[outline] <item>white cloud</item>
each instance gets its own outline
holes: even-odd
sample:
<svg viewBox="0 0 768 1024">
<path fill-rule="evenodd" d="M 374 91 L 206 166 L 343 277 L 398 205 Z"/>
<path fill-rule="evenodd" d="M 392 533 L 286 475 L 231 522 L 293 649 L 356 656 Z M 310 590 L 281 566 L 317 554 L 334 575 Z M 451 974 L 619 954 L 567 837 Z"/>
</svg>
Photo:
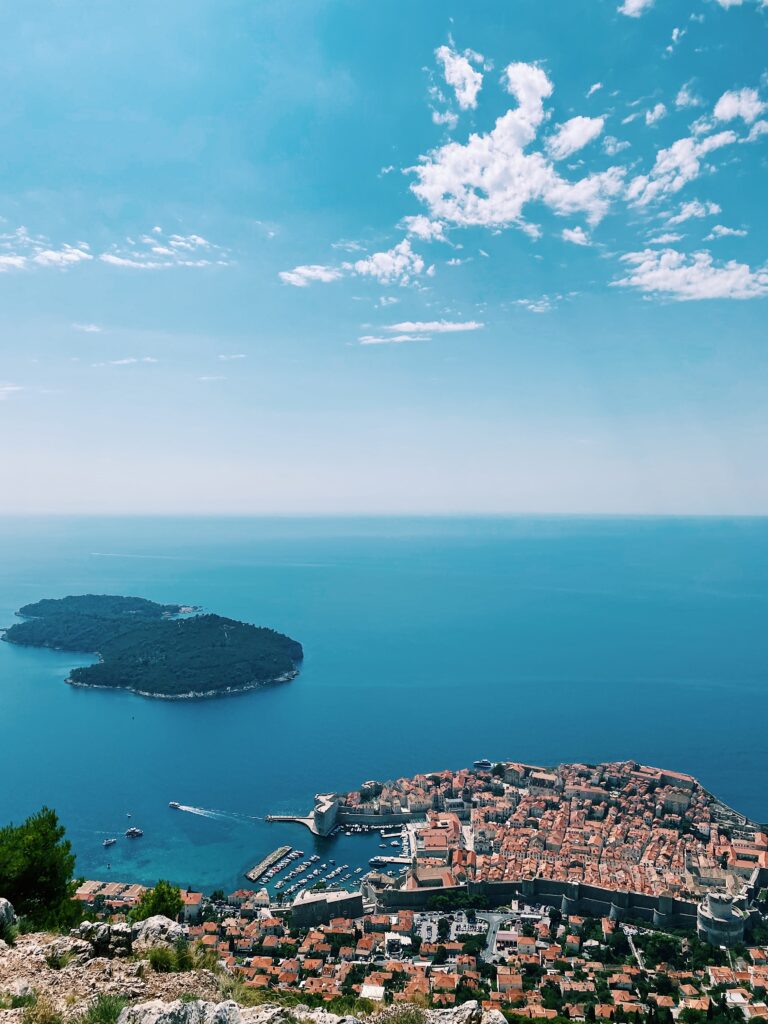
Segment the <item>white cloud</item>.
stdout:
<svg viewBox="0 0 768 1024">
<path fill-rule="evenodd" d="M 667 220 L 668 225 L 677 225 L 693 218 L 703 218 L 709 216 L 713 216 L 721 212 L 720 206 L 714 202 L 708 201 L 703 203 L 697 200 L 692 200 L 681 205 L 678 213 Z"/>
<path fill-rule="evenodd" d="M 660 150 L 657 154 L 654 165 L 649 174 L 636 176 L 630 183 L 627 190 L 627 198 L 641 207 L 668 194 L 674 194 L 700 175 L 703 158 L 718 149 L 737 141 L 737 136 L 733 131 L 727 130 L 702 139 L 687 137 L 678 140 L 668 148 Z"/>
<path fill-rule="evenodd" d="M 0 233 L 0 273 L 15 270 L 30 270 L 34 268 L 52 268 L 65 269 L 79 263 L 91 261 L 93 257 L 86 242 L 78 242 L 74 244 L 64 243 L 59 246 L 52 245 L 49 239 L 42 235 L 36 236 L 29 233 L 25 227 L 21 226 L 12 231 Z"/>
<path fill-rule="evenodd" d="M 432 120 L 435 125 L 445 125 L 451 130 L 455 128 L 458 124 L 459 119 L 457 114 L 452 111 L 447 111 L 441 112 L 433 109 L 432 114 Z"/>
<path fill-rule="evenodd" d="M 435 52 L 436 58 L 443 66 L 445 82 L 453 88 L 459 107 L 463 110 L 476 108 L 477 104 L 477 97 L 483 83 L 483 75 L 473 67 L 471 61 L 482 63 L 482 56 L 471 51 L 466 51 L 462 56 L 447 46 L 440 46 Z"/>
<path fill-rule="evenodd" d="M 759 120 L 754 123 L 746 139 L 747 142 L 752 142 L 768 132 L 768 121 L 764 120 Z"/>
<path fill-rule="evenodd" d="M 0 401 L 4 401 L 13 395 L 23 390 L 23 387 L 15 384 L 0 381 Z"/>
<path fill-rule="evenodd" d="M 83 248 L 65 244 L 59 249 L 44 249 L 36 253 L 32 258 L 35 263 L 42 266 L 66 267 L 84 261 L 88 261 L 93 259 L 92 255 Z"/>
<path fill-rule="evenodd" d="M 337 280 L 343 276 L 340 269 L 317 264 L 311 265 L 301 265 L 294 268 L 290 271 L 283 271 L 278 274 L 282 281 L 295 287 L 305 287 L 314 282 L 328 283 Z"/>
<path fill-rule="evenodd" d="M 690 82 L 683 85 L 678 92 L 675 99 L 675 104 L 678 109 L 684 109 L 702 106 L 703 100 L 693 92 L 691 83 Z"/>
<path fill-rule="evenodd" d="M 246 355 L 243 353 L 238 353 L 234 354 L 221 354 L 218 356 L 219 360 L 224 361 L 228 361 L 241 360 L 246 358 Z"/>
<path fill-rule="evenodd" d="M 667 115 L 667 107 L 661 102 L 656 104 L 653 108 L 645 112 L 645 121 L 646 125 L 653 125 Z"/>
<path fill-rule="evenodd" d="M 700 251 L 688 256 L 673 249 L 655 250 L 647 249 L 641 252 L 628 253 L 621 258 L 629 267 L 628 276 L 614 283 L 619 286 L 636 288 L 646 293 L 670 298 L 676 301 L 688 301 L 704 299 L 750 299 L 768 294 L 768 268 L 764 267 L 754 270 L 745 264 L 734 261 L 716 264 L 708 250 Z"/>
<path fill-rule="evenodd" d="M 618 9 L 619 12 L 630 17 L 639 17 L 652 7 L 654 0 L 625 0 Z"/>
<path fill-rule="evenodd" d="M 425 335 L 398 334 L 396 335 L 382 336 L 364 335 L 358 339 L 360 345 L 372 345 L 399 344 L 411 342 L 428 341 L 429 337 Z"/>
<path fill-rule="evenodd" d="M 648 244 L 653 245 L 669 245 L 681 241 L 684 236 L 678 233 L 668 232 L 648 239 Z"/>
<path fill-rule="evenodd" d="M 707 241 L 725 237 L 745 237 L 749 233 L 744 229 L 731 228 L 723 225 L 717 224 L 712 229 L 710 233 L 706 238 Z"/>
<path fill-rule="evenodd" d="M 683 28 L 675 27 L 672 32 L 670 44 L 666 47 L 666 51 L 669 55 L 674 52 L 675 48 L 683 37 L 687 34 L 687 29 Z"/>
<path fill-rule="evenodd" d="M 413 276 L 418 276 L 424 271 L 425 265 L 423 258 L 412 250 L 410 239 L 404 239 L 389 250 L 375 253 L 368 257 L 356 261 L 352 264 L 344 264 L 345 269 L 350 270 L 359 275 L 372 277 L 382 283 L 392 283 L 407 284 Z"/>
<path fill-rule="evenodd" d="M 438 221 L 431 220 L 423 214 L 405 217 L 401 222 L 400 226 L 406 230 L 412 235 L 426 241 L 436 240 L 443 241 L 447 240 L 444 233 L 444 225 Z"/>
<path fill-rule="evenodd" d="M 328 283 L 339 279 L 347 275 L 371 277 L 383 284 L 394 284 L 407 285 L 413 278 L 425 272 L 431 277 L 435 268 L 425 266 L 423 258 L 412 249 L 410 240 L 406 238 L 388 250 L 376 253 L 352 262 L 344 262 L 338 268 L 319 264 L 297 266 L 289 271 L 280 271 L 279 276 L 284 283 L 297 287 L 304 287 L 313 282 Z"/>
<path fill-rule="evenodd" d="M 135 357 L 131 356 L 118 359 L 104 361 L 91 364 L 95 367 L 112 366 L 125 366 L 139 364 L 154 364 L 159 361 L 157 358 L 149 356 L 141 357 Z"/>
<path fill-rule="evenodd" d="M 227 379 L 226 376 L 218 375 L 205 375 L 200 377 L 199 375 L 198 380 L 202 382 L 209 382 L 222 381 Z"/>
<path fill-rule="evenodd" d="M 591 85 L 586 94 L 586 97 L 589 98 L 597 92 L 603 88 L 603 83 L 598 81 Z"/>
<path fill-rule="evenodd" d="M 606 136 L 603 140 L 602 146 L 604 151 L 607 155 L 612 157 L 630 147 L 631 144 L 627 141 L 618 140 L 618 139 L 612 136 Z"/>
<path fill-rule="evenodd" d="M 582 246 L 589 246 L 591 242 L 589 237 L 579 225 L 572 229 L 567 228 L 562 231 L 562 236 L 563 240 Z"/>
<path fill-rule="evenodd" d="M 498 118 L 493 129 L 485 134 L 472 133 L 465 144 L 450 142 L 424 157 L 418 165 L 409 170 L 418 177 L 411 187 L 418 198 L 426 204 L 433 219 L 464 226 L 479 225 L 494 227 L 524 224 L 523 209 L 528 202 L 541 201 L 556 213 L 565 215 L 584 212 L 591 224 L 597 223 L 606 213 L 611 199 L 621 191 L 624 169 L 616 167 L 572 181 L 562 178 L 543 152 L 524 152 L 534 140 L 545 117 L 543 101 L 552 94 L 552 84 L 543 70 L 534 64 L 513 63 L 506 68 L 504 77 L 507 89 L 517 99 L 517 106 Z"/>
<path fill-rule="evenodd" d="M 729 121 L 739 117 L 747 124 L 752 124 L 766 109 L 768 105 L 761 100 L 756 89 L 752 88 L 744 88 L 736 91 L 727 91 L 721 95 L 716 104 L 713 112 L 716 119 L 720 121 Z"/>
<path fill-rule="evenodd" d="M 562 159 L 581 149 L 600 135 L 604 126 L 604 117 L 593 118 L 582 116 L 577 116 L 558 126 L 556 132 L 546 140 L 548 150 L 555 160 Z"/>
<path fill-rule="evenodd" d="M 459 322 L 440 320 L 438 321 L 406 321 L 384 327 L 385 331 L 396 333 L 414 333 L 425 334 L 462 332 L 478 330 L 484 328 L 484 323 L 472 320 Z"/>
<path fill-rule="evenodd" d="M 742 5 L 743 0 L 717 0 L 717 2 L 721 8 L 728 9 L 732 7 L 737 7 Z M 765 4 L 765 0 L 763 0 L 763 4 Z"/>
<path fill-rule="evenodd" d="M 103 329 L 101 326 L 94 323 L 74 323 L 70 326 L 75 330 L 86 333 L 101 333 Z"/>
</svg>

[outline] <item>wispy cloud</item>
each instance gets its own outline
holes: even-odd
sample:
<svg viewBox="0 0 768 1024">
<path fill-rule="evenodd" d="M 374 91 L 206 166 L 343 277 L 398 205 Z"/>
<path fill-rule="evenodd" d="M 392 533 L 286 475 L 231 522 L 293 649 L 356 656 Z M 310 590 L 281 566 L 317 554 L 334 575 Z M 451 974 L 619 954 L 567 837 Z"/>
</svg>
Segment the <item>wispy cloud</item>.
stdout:
<svg viewBox="0 0 768 1024">
<path fill-rule="evenodd" d="M 14 395 L 24 390 L 22 386 L 7 382 L 0 381 L 0 401 L 5 401 Z"/>
<path fill-rule="evenodd" d="M 218 356 L 219 360 L 226 361 L 241 360 L 246 358 L 246 355 L 243 353 L 236 353 L 234 354 L 221 354 Z"/>
<path fill-rule="evenodd" d="M 130 356 L 117 359 L 101 361 L 91 364 L 95 367 L 114 366 L 126 366 L 140 364 L 154 364 L 160 362 L 157 358 L 150 356 L 138 357 Z"/>
<path fill-rule="evenodd" d="M 407 237 L 388 250 L 380 251 L 352 262 L 345 262 L 336 267 L 318 264 L 298 266 L 289 271 L 280 271 L 279 276 L 284 283 L 297 287 L 305 287 L 313 282 L 327 283 L 338 280 L 346 275 L 372 278 L 382 284 L 393 284 L 406 285 L 424 272 L 431 275 L 434 271 L 434 267 L 427 267 L 423 258 L 413 250 L 410 241 Z"/>
<path fill-rule="evenodd" d="M 100 325 L 93 323 L 76 323 L 71 324 L 72 329 L 84 333 L 100 333 L 104 330 Z"/>
<path fill-rule="evenodd" d="M 548 295 L 543 295 L 536 299 L 522 299 L 514 300 L 514 304 L 520 306 L 530 312 L 537 314 L 543 314 L 551 311 L 554 307 L 552 302 Z"/>
<path fill-rule="evenodd" d="M 149 233 L 141 235 L 136 239 L 129 237 L 121 244 L 112 246 L 109 250 L 100 254 L 99 259 L 105 263 L 122 268 L 148 270 L 160 270 L 178 267 L 198 268 L 216 265 L 225 266 L 232 262 L 227 250 L 197 234 L 182 235 L 175 233 L 167 234 L 157 225 Z"/>
<path fill-rule="evenodd" d="M 739 229 L 717 224 L 712 229 L 710 233 L 705 237 L 707 241 L 725 237 L 746 237 L 748 233 L 746 229 Z"/>
<path fill-rule="evenodd" d="M 453 321 L 439 320 L 437 321 L 404 321 L 385 327 L 386 331 L 398 333 L 451 333 L 481 330 L 485 325 L 480 321 Z"/>
<path fill-rule="evenodd" d="M 668 218 L 667 224 L 672 225 L 677 225 L 694 218 L 699 219 L 709 216 L 713 216 L 721 212 L 721 208 L 718 204 L 710 201 L 702 202 L 698 200 L 692 200 L 681 204 L 678 213 Z"/>
</svg>

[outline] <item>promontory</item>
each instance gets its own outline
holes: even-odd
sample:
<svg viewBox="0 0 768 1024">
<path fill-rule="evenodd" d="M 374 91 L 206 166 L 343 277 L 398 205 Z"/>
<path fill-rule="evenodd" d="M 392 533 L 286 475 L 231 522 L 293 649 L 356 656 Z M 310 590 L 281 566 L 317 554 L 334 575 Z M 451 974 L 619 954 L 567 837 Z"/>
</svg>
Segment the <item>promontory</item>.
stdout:
<svg viewBox="0 0 768 1024">
<path fill-rule="evenodd" d="M 233 694 L 270 684 L 287 681 L 296 676 L 303 654 L 301 643 L 273 630 L 176 604 L 161 604 L 141 598 L 103 595 L 83 595 L 41 600 L 21 607 L 17 613 L 23 620 L 7 628 L 2 639 L 14 644 L 98 655 L 98 663 L 73 669 L 66 681 L 76 686 L 123 689 L 149 697 L 176 699 L 210 697 Z"/>
</svg>

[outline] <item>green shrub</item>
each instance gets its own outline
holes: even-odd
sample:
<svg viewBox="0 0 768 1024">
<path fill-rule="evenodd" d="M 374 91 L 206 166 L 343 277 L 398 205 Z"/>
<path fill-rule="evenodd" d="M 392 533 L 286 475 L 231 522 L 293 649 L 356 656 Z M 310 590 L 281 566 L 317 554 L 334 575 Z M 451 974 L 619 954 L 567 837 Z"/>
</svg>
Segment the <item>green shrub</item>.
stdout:
<svg viewBox="0 0 768 1024">
<path fill-rule="evenodd" d="M 165 947 L 154 947 L 149 950 L 148 956 L 148 960 L 153 970 L 159 973 L 166 973 L 171 972 L 175 969 L 176 963 L 173 951 Z"/>
<path fill-rule="evenodd" d="M 122 1010 L 127 1003 L 127 999 L 116 995 L 103 993 L 98 995 L 96 999 L 78 1019 L 78 1024 L 115 1024 Z"/>
<path fill-rule="evenodd" d="M 59 1012 L 54 1009 L 51 1003 L 45 1000 L 36 1000 L 31 1004 L 26 1006 L 22 1016 L 22 1024 L 63 1024 L 63 1017 Z"/>
<path fill-rule="evenodd" d="M 179 972 L 183 972 L 191 970 L 194 965 L 193 957 L 186 940 L 181 937 L 177 942 L 174 950 L 175 970 Z"/>
<path fill-rule="evenodd" d="M 33 993 L 29 995 L 6 995 L 0 994 L 0 1010 L 16 1009 L 28 1007 L 36 1003 L 37 995 Z"/>
<path fill-rule="evenodd" d="M 377 1016 L 377 1022 L 382 1022 L 382 1024 L 425 1024 L 426 1019 L 426 1015 L 423 1009 L 414 1005 L 406 1004 L 399 1004 L 388 1007 Z"/>
<path fill-rule="evenodd" d="M 72 958 L 72 954 L 68 952 L 61 952 L 53 951 L 46 955 L 45 959 L 48 967 L 55 970 L 59 970 L 67 966 Z"/>
</svg>

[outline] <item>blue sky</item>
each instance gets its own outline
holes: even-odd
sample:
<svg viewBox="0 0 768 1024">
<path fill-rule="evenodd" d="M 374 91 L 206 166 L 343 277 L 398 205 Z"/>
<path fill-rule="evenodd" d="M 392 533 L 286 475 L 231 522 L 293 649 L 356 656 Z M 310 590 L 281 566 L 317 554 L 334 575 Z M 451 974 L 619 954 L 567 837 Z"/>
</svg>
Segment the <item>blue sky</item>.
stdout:
<svg viewBox="0 0 768 1024">
<path fill-rule="evenodd" d="M 759 0 L 408 0 L 323 2 L 30 0 L 0 11 L 0 427 L 3 439 L 4 512 L 378 513 L 553 512 L 768 513 L 768 367 L 766 358 L 768 77 L 768 7 Z"/>
</svg>

